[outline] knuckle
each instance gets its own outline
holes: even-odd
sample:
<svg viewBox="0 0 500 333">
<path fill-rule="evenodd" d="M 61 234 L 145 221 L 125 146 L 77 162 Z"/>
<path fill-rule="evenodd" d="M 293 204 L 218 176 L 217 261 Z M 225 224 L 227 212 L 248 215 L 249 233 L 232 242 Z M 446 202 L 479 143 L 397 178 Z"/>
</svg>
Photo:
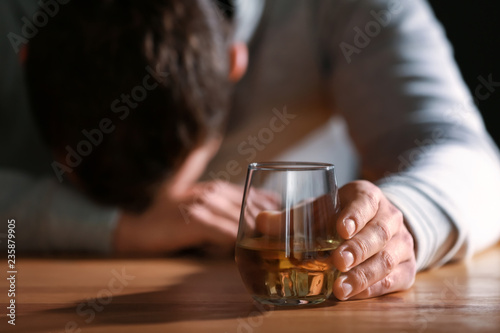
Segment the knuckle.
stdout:
<svg viewBox="0 0 500 333">
<path fill-rule="evenodd" d="M 364 189 L 368 189 L 379 188 L 371 182 L 366 180 L 357 180 L 352 182 L 357 188 Z"/>
<path fill-rule="evenodd" d="M 403 214 L 397 207 L 392 204 L 390 204 L 389 207 L 389 212 L 393 218 L 401 222 L 403 222 Z"/>
<path fill-rule="evenodd" d="M 224 191 L 225 188 L 227 188 L 227 185 L 225 181 L 223 180 L 218 179 L 209 183 L 208 187 L 210 192 L 214 192 L 213 193 L 217 192 Z"/>
<path fill-rule="evenodd" d="M 382 262 L 385 268 L 385 271 L 388 273 L 392 271 L 393 271 L 397 264 L 396 260 L 395 259 L 391 254 L 386 251 L 382 251 L 381 254 Z"/>
<path fill-rule="evenodd" d="M 356 230 L 359 230 L 360 223 L 362 226 L 363 221 L 366 221 L 366 214 L 362 211 L 358 209 L 351 212 L 349 212 L 347 216 L 351 216 L 349 217 L 354 220 L 356 226 Z"/>
<path fill-rule="evenodd" d="M 365 198 L 366 202 L 367 200 L 368 205 L 373 211 L 377 211 L 378 210 L 379 202 L 379 198 L 378 193 L 375 192 L 377 191 L 365 191 L 367 190 L 361 192 L 361 193 Z"/>
<path fill-rule="evenodd" d="M 392 234 L 388 224 L 381 222 L 379 222 L 375 224 L 376 232 L 380 239 L 382 240 L 383 244 L 387 244 L 392 237 Z"/>
<path fill-rule="evenodd" d="M 363 296 L 363 298 L 371 298 L 377 296 L 375 291 L 374 286 L 370 286 L 362 292 Z"/>
<path fill-rule="evenodd" d="M 361 205 L 357 206 L 355 210 L 351 212 L 353 219 L 358 223 L 362 221 L 368 222 L 375 214 L 379 208 L 379 200 L 376 194 L 373 193 L 373 192 L 361 190 L 358 194 L 361 201 Z"/>
<path fill-rule="evenodd" d="M 202 205 L 209 204 L 212 199 L 214 195 L 213 196 L 213 192 L 205 191 L 198 197 L 196 203 Z"/>
<path fill-rule="evenodd" d="M 193 205 L 204 205 L 207 201 L 208 200 L 207 196 L 208 195 L 204 192 L 196 196 L 193 201 Z"/>
<path fill-rule="evenodd" d="M 358 269 L 356 273 L 356 277 L 360 288 L 362 289 L 360 290 L 365 290 L 369 285 L 370 278 L 370 274 L 364 269 Z"/>
<path fill-rule="evenodd" d="M 372 207 L 377 208 L 381 197 L 382 192 L 377 186 L 372 183 L 368 181 L 363 180 L 353 181 L 352 184 L 354 189 L 369 202 Z"/>
<path fill-rule="evenodd" d="M 362 262 L 369 254 L 369 247 L 366 243 L 366 242 L 358 238 L 352 238 L 350 242 L 351 244 L 350 249 L 353 253 L 356 259 L 357 258 L 361 258 Z"/>
<path fill-rule="evenodd" d="M 220 182 L 218 180 L 211 182 L 207 183 L 207 184 L 205 188 L 205 192 L 211 192 L 215 191 L 218 186 L 218 182 Z"/>
<path fill-rule="evenodd" d="M 408 246 L 408 247 L 413 249 L 414 247 L 414 239 L 412 235 L 408 232 L 405 232 L 403 236 L 403 240 Z"/>
<path fill-rule="evenodd" d="M 224 191 L 227 190 L 228 185 L 227 184 L 225 181 L 221 180 L 216 180 L 214 183 L 214 192 L 220 191 Z"/>
<path fill-rule="evenodd" d="M 392 290 L 392 288 L 394 285 L 394 281 L 392 277 L 390 276 L 388 276 L 381 280 L 381 285 L 383 289 L 383 290 L 388 291 Z"/>
</svg>

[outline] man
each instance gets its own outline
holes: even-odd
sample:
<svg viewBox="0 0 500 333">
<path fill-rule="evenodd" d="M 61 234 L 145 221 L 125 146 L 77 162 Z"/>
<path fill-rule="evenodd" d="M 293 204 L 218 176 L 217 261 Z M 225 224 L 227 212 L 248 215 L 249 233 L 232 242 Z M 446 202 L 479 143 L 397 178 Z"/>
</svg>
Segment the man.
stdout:
<svg viewBox="0 0 500 333">
<path fill-rule="evenodd" d="M 344 274 L 335 282 L 334 293 L 340 300 L 371 297 L 410 287 L 417 271 L 469 255 L 497 241 L 500 234 L 499 215 L 494 206 L 500 196 L 499 157 L 459 77 L 443 34 L 424 1 L 343 0 L 333 1 L 241 1 L 245 6 L 233 14 L 229 2 L 222 2 L 222 11 L 207 0 L 192 1 L 108 2 L 92 1 L 68 3 L 28 44 L 26 71 L 35 118 L 56 160 L 48 163 L 56 178 L 68 177 L 63 186 L 52 181 L 33 182 L 12 171 L 12 162 L 4 163 L 4 213 L 39 231 L 19 230 L 19 237 L 33 249 L 78 249 L 110 251 L 109 243 L 119 252 L 161 253 L 201 244 L 233 244 L 241 197 L 238 187 L 221 182 L 195 183 L 205 168 L 205 179 L 240 180 L 247 162 L 266 159 L 334 159 L 344 183 L 357 177 L 355 163 L 345 145 L 342 126 L 336 118 L 328 126 L 331 115 L 344 117 L 353 144 L 360 156 L 361 176 L 367 180 L 348 182 L 340 191 L 343 209 L 337 223 L 338 232 L 347 240 L 334 253 L 335 264 Z M 229 95 L 228 82 L 240 79 L 248 71 L 235 90 L 225 138 L 219 146 Z M 85 200 L 78 192 L 104 205 L 121 207 L 121 214 Z M 22 211 L 36 202 L 43 202 L 30 214 Z M 19 144 L 20 135 L 9 131 L 12 142 Z"/>
</svg>

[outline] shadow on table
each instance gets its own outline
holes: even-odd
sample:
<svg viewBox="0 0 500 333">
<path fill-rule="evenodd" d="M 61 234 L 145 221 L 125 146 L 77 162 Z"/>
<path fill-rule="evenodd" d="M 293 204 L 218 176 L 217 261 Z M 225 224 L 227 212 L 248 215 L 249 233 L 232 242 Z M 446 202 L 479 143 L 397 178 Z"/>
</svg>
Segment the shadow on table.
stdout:
<svg viewBox="0 0 500 333">
<path fill-rule="evenodd" d="M 238 324 L 243 321 L 250 321 L 254 317 L 261 317 L 265 318 L 271 315 L 273 311 L 291 311 L 305 307 L 284 308 L 260 305 L 252 301 L 240 281 L 239 274 L 234 266 L 222 263 L 215 263 L 210 265 L 206 264 L 203 271 L 186 277 L 182 282 L 157 291 L 113 296 L 107 304 L 95 303 L 93 299 L 84 299 L 67 306 L 40 311 L 18 316 L 16 320 L 16 326 L 7 325 L 6 321 L 0 323 L 0 332 L 72 332 L 77 333 L 89 328 L 111 325 L 136 325 L 153 324 L 188 321 L 197 321 L 231 319 L 240 319 L 234 324 L 236 332 Z M 337 303 L 331 299 L 322 304 L 306 307 L 310 309 L 333 306 Z"/>
</svg>

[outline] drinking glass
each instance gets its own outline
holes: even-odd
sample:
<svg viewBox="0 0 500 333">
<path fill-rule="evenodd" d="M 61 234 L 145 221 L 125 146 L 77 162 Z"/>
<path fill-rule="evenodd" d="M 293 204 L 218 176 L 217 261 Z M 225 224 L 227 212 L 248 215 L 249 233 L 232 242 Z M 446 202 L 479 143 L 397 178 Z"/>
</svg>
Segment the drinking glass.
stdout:
<svg viewBox="0 0 500 333">
<path fill-rule="evenodd" d="M 236 262 L 242 279 L 247 289 L 254 299 L 263 304 L 286 305 L 316 304 L 325 301 L 331 294 L 334 280 L 339 274 L 332 262 L 332 252 L 339 246 L 341 239 L 336 232 L 336 220 L 340 209 L 336 179 L 333 165 L 321 163 L 285 162 L 249 164 L 242 205 L 235 255 Z"/>
</svg>

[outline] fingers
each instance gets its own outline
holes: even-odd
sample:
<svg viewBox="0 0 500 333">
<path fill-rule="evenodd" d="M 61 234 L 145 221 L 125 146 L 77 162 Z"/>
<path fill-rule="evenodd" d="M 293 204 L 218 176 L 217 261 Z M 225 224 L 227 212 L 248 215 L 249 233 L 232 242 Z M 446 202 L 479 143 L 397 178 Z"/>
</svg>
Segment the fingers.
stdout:
<svg viewBox="0 0 500 333">
<path fill-rule="evenodd" d="M 241 186 L 235 185 L 228 182 L 217 181 L 198 184 L 192 188 L 188 198 L 184 199 L 188 202 L 192 200 L 192 203 L 182 207 L 187 207 L 189 219 L 199 224 L 208 231 L 206 237 L 211 243 L 221 243 L 234 242 L 237 234 L 238 224 L 240 218 L 243 189 Z M 247 198 L 246 212 L 251 218 L 246 220 L 255 220 L 262 210 L 278 209 L 279 197 L 274 193 L 259 190 L 250 192 Z M 266 225 L 274 225 L 274 223 L 262 222 Z M 261 217 L 261 221 L 266 220 L 266 215 L 263 220 Z"/>
<path fill-rule="evenodd" d="M 187 194 L 184 200 L 194 199 L 196 201 L 215 194 L 226 197 L 236 204 L 241 204 L 243 192 L 243 187 L 228 182 L 222 181 L 213 181 L 209 182 L 199 183 L 193 186 L 186 194 Z"/>
<path fill-rule="evenodd" d="M 193 223 L 197 229 L 201 231 L 204 241 L 214 244 L 223 245 L 230 245 L 234 244 L 237 234 L 240 212 L 240 208 L 243 191 L 242 187 L 227 182 L 217 181 L 215 182 L 201 183 L 192 188 L 190 195 L 183 206 L 187 211 L 187 223 Z"/>
<path fill-rule="evenodd" d="M 276 193 L 265 190 L 257 189 L 250 189 L 247 196 L 246 200 L 248 206 L 249 202 L 261 211 L 264 210 L 279 210 L 281 201 L 280 196 Z"/>
<path fill-rule="evenodd" d="M 208 193 L 202 198 L 200 203 L 194 205 L 197 206 L 202 206 L 209 210 L 217 217 L 216 220 L 222 218 L 226 219 L 233 222 L 234 224 L 238 224 L 240 213 L 240 207 L 241 203 L 238 203 L 217 191 Z"/>
<path fill-rule="evenodd" d="M 239 221 L 240 209 L 243 192 L 243 188 L 239 186 L 226 182 L 218 181 L 213 182 L 203 183 L 196 186 L 193 196 L 194 198 L 192 206 L 196 206 L 200 205 L 205 207 L 212 211 L 216 215 L 235 222 L 236 223 Z"/>
<path fill-rule="evenodd" d="M 334 290 L 334 294 L 338 299 L 343 300 L 356 296 L 356 298 L 362 298 L 378 296 L 387 293 L 409 288 L 413 282 L 416 267 L 413 249 L 413 239 L 409 232 L 405 231 L 394 236 L 384 249 L 363 263 L 353 268 L 335 281 Z"/>
<path fill-rule="evenodd" d="M 412 236 L 404 225 L 402 213 L 386 198 L 378 187 L 366 181 L 356 181 L 343 187 L 339 192 L 341 202 L 344 206 L 337 221 L 337 231 L 346 241 L 337 248 L 333 254 L 334 265 L 344 274 L 334 282 L 334 294 L 339 300 L 367 298 L 409 288 L 413 283 L 416 271 L 415 257 Z"/>
<path fill-rule="evenodd" d="M 380 200 L 384 197 L 380 189 L 372 183 L 365 181 L 356 181 L 345 185 L 339 191 L 340 202 L 343 206 L 338 218 L 337 229 L 340 236 L 345 239 L 350 239 L 366 225 L 378 213 Z"/>
<path fill-rule="evenodd" d="M 261 211 L 255 219 L 256 229 L 260 232 L 265 235 L 272 236 L 279 236 L 282 232 L 282 227 L 283 213 L 280 211 Z"/>
<path fill-rule="evenodd" d="M 194 205 L 190 211 L 191 217 L 194 223 L 196 223 L 197 227 L 203 230 L 202 234 L 205 241 L 215 244 L 234 244 L 237 235 L 238 225 L 233 219 L 229 219 L 222 217 L 208 207 L 201 205 Z"/>
<path fill-rule="evenodd" d="M 334 253 L 334 262 L 336 266 L 340 271 L 345 272 L 357 265 L 363 262 L 384 248 L 396 233 L 398 233 L 401 227 L 403 218 L 399 210 L 390 203 L 385 198 L 384 201 L 375 217 L 360 231 L 352 238 L 344 242 Z"/>
<path fill-rule="evenodd" d="M 245 208 L 245 212 L 248 216 L 247 222 L 253 226 L 251 227 L 255 227 L 255 223 L 258 218 L 259 214 L 264 211 L 275 211 L 279 210 L 280 206 L 280 201 L 279 196 L 275 193 L 263 190 L 259 190 L 251 189 L 248 193 L 245 199 L 246 203 Z"/>
<path fill-rule="evenodd" d="M 220 181 L 213 181 L 215 182 L 206 183 L 206 188 L 205 195 L 214 195 L 226 198 L 234 204 L 240 206 L 242 201 L 243 191 L 243 187 L 228 182 Z"/>
<path fill-rule="evenodd" d="M 337 230 L 346 241 L 334 252 L 333 257 L 334 264 L 344 274 L 334 282 L 334 294 L 339 300 L 367 298 L 405 289 L 413 284 L 416 268 L 413 242 L 413 238 L 404 225 L 402 213 L 386 198 L 378 187 L 368 182 L 362 181 L 356 181 L 345 186 L 339 191 L 341 201 L 344 205 L 337 221 Z"/>
<path fill-rule="evenodd" d="M 416 265 L 414 260 L 409 260 L 402 263 L 392 272 L 384 278 L 366 289 L 360 293 L 350 298 L 350 300 L 371 298 L 384 295 L 389 293 L 406 290 L 410 288 L 414 284 L 416 272 Z"/>
</svg>

